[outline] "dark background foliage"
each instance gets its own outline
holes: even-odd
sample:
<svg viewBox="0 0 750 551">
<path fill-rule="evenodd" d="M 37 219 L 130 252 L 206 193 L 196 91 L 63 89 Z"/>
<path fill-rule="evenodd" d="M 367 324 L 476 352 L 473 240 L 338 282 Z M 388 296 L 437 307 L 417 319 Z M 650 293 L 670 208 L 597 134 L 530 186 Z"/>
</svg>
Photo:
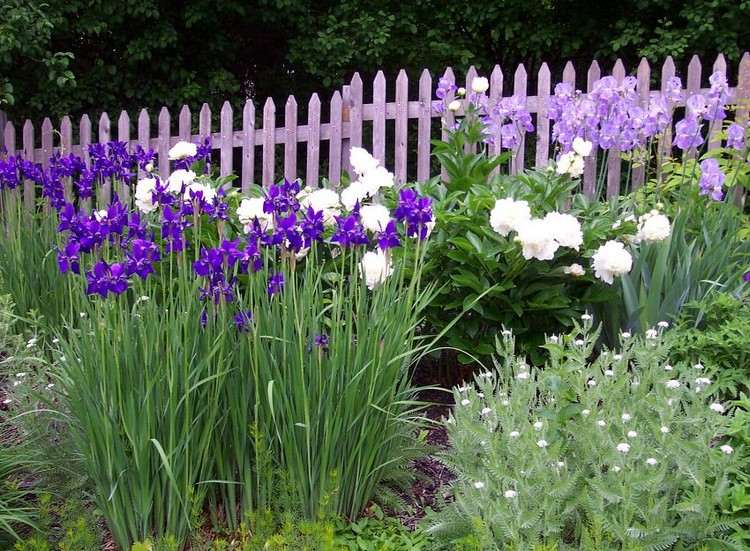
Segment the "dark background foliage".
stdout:
<svg viewBox="0 0 750 551">
<path fill-rule="evenodd" d="M 0 0 L 0 95 L 12 120 L 91 113 L 187 104 L 196 108 L 203 100 L 216 107 L 226 98 L 237 104 L 247 98 L 282 97 L 293 93 L 301 100 L 314 90 L 326 97 L 357 69 L 367 77 L 380 68 L 391 74 L 403 67 L 414 74 L 424 66 L 436 72 L 451 64 L 462 72 L 471 63 L 484 72 L 499 62 L 509 75 L 519 61 L 533 72 L 546 60 L 556 75 L 569 58 L 585 68 L 594 57 L 608 65 L 618 55 L 632 68 L 641 55 L 657 61 L 670 54 L 683 65 L 692 53 L 702 54 L 707 66 L 721 50 L 731 62 L 750 46 L 750 0 L 623 0 L 616 2 L 585 0 L 469 0 L 461 3 L 442 0 L 252 0 L 129 0 Z"/>
</svg>

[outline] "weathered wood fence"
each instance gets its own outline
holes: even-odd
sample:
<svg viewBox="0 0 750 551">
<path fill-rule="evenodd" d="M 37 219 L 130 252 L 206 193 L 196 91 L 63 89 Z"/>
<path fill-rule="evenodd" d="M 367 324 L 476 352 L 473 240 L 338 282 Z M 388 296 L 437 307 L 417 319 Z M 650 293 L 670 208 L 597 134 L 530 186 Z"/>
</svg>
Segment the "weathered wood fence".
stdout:
<svg viewBox="0 0 750 551">
<path fill-rule="evenodd" d="M 20 152 L 27 158 L 43 163 L 55 151 L 73 152 L 87 159 L 87 146 L 93 141 L 106 142 L 114 139 L 153 148 L 159 153 L 159 172 L 169 173 L 168 149 L 179 140 L 198 141 L 210 136 L 213 149 L 218 150 L 219 169 L 222 176 L 238 170 L 242 189 L 246 190 L 254 183 L 268 184 L 283 176 L 290 179 L 303 177 L 305 182 L 316 183 L 325 175 L 333 185 L 338 183 L 343 170 L 348 170 L 349 148 L 362 145 L 364 131 L 375 157 L 384 162 L 387 150 L 392 149 L 393 169 L 397 182 L 406 182 L 408 166 L 419 182 L 430 178 L 431 139 L 440 129 L 439 115 L 432 108 L 435 82 L 427 69 L 422 72 L 415 91 L 411 86 L 404 70 L 396 76 L 394 101 L 387 101 L 387 81 L 382 71 L 378 72 L 372 84 L 372 102 L 363 102 L 364 85 L 356 72 L 350 83 L 334 93 L 324 114 L 319 96 L 315 94 L 309 99 L 305 124 L 298 121 L 298 103 L 293 95 L 284 104 L 284 126 L 277 126 L 277 107 L 269 97 L 258 114 L 253 100 L 247 100 L 242 110 L 242 128 L 234 128 L 234 112 L 228 100 L 221 109 L 218 128 L 213 128 L 210 107 L 204 103 L 198 114 L 196 135 L 192 112 L 184 105 L 177 116 L 177 135 L 172 134 L 172 116 L 165 106 L 157 115 L 158 132 L 152 136 L 152 114 L 143 108 L 134 121 L 126 111 L 121 111 L 115 124 L 105 111 L 98 120 L 95 134 L 90 116 L 83 115 L 77 125 L 75 143 L 73 122 L 66 115 L 56 127 L 49 118 L 44 118 L 40 130 L 40 147 L 36 141 L 36 129 L 29 119 L 22 124 L 20 140 L 12 120 L 4 124 L 3 143 L 9 154 Z M 527 69 L 520 64 L 509 80 L 498 65 L 489 74 L 491 98 L 511 97 L 524 98 L 535 121 L 536 130 L 533 137 L 520 136 L 522 142 L 512 162 L 512 170 L 516 172 L 527 166 L 545 167 L 551 158 L 550 127 L 547 112 L 553 84 L 549 67 L 543 62 L 536 78 L 536 91 L 529 90 Z M 745 53 L 736 71 L 728 71 L 724 56 L 720 54 L 710 68 L 704 68 L 699 58 L 694 55 L 683 78 L 684 97 L 703 91 L 709 75 L 717 70 L 726 74 L 738 106 L 735 117 L 739 122 L 747 121 L 750 93 L 750 54 Z M 629 73 L 637 77 L 639 95 L 645 104 L 651 91 L 660 92 L 677 72 L 672 58 L 666 58 L 657 77 L 645 59 L 630 72 L 619 59 L 609 73 L 621 80 Z M 561 79 L 587 91 L 603 75 L 599 63 L 593 61 L 582 79 L 570 61 L 564 68 Z M 608 156 L 608 194 L 618 193 L 622 160 L 616 152 Z M 477 72 L 473 67 L 459 80 L 449 67 L 442 76 L 468 89 Z M 587 163 L 583 186 L 584 193 L 593 193 L 596 177 L 596 163 Z M 643 168 L 635 167 L 632 176 L 634 186 L 643 182 Z M 283 174 L 276 174 L 277 149 L 283 152 Z M 25 190 L 26 204 L 33 204 L 35 191 L 32 185 Z M 327 151 L 327 174 L 320 174 L 321 153 Z M 300 144 L 305 144 L 304 167 L 298 165 Z M 409 137 L 410 121 L 416 121 L 416 140 Z M 721 144 L 713 132 L 708 142 L 711 148 Z M 236 149 L 241 150 L 241 166 L 234 166 Z M 387 121 L 394 121 L 394 130 L 386 131 Z M 526 159 L 525 154 L 533 150 L 533 159 Z M 652 91 L 651 82 L 661 83 Z"/>
</svg>

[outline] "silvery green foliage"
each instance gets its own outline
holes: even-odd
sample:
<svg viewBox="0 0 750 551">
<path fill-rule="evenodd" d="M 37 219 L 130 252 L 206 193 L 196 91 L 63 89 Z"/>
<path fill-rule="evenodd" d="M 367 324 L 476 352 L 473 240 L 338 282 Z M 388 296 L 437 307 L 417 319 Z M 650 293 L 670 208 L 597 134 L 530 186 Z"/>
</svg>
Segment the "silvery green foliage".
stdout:
<svg viewBox="0 0 750 551">
<path fill-rule="evenodd" d="M 544 545 L 556 545 L 558 549 L 685 549 L 702 548 L 741 549 L 730 537 L 741 521 L 722 516 L 716 508 L 728 491 L 728 474 L 741 467 L 745 449 L 731 449 L 724 436 L 733 414 L 731 405 L 712 402 L 710 376 L 701 366 L 683 365 L 669 366 L 661 329 L 645 338 L 623 334 L 620 351 L 606 351 L 590 362 L 598 331 L 592 330 L 589 318 L 569 335 L 546 338 L 550 358 L 543 369 L 533 368 L 514 352 L 514 337 L 507 331 L 497 342 L 496 370 L 478 375 L 474 383 L 454 390 L 456 407 L 447 424 L 451 446 L 442 459 L 455 472 L 454 501 L 430 517 L 430 531 L 452 548 L 477 549 L 540 549 Z"/>
</svg>

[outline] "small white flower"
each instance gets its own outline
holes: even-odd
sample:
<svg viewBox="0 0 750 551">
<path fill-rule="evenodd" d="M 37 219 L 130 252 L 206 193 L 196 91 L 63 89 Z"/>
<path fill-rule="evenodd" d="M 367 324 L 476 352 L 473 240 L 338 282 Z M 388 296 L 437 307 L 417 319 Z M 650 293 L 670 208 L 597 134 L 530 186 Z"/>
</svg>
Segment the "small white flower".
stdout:
<svg viewBox="0 0 750 551">
<path fill-rule="evenodd" d="M 477 395 L 480 398 L 484 398 L 484 393 L 480 392 L 478 392 Z"/>
<path fill-rule="evenodd" d="M 7 405 L 11 403 L 12 403 L 12 399 L 8 398 L 6 399 L 4 399 L 2 403 L 4 404 L 2 405 Z"/>
<path fill-rule="evenodd" d="M 664 370 L 667 371 L 671 371 L 673 370 L 673 366 L 669 364 L 667 364 L 664 366 Z"/>
<path fill-rule="evenodd" d="M 108 211 L 106 210 L 98 210 L 94 212 L 94 216 L 97 222 L 101 222 L 106 219 L 108 218 Z"/>
<path fill-rule="evenodd" d="M 488 372 L 484 372 L 477 375 L 478 378 L 484 378 L 491 379 L 494 375 L 494 373 L 490 371 L 486 371 Z"/>
<path fill-rule="evenodd" d="M 628 413 L 623 413 L 621 416 L 622 423 L 623 422 L 629 422 L 632 418 L 632 416 Z"/>
<path fill-rule="evenodd" d="M 673 398 L 669 398 L 668 400 L 667 398 L 667 404 L 668 406 L 672 406 L 674 404 L 675 400 Z"/>
<path fill-rule="evenodd" d="M 604 371 L 605 376 L 611 377 L 614 376 L 614 371 L 610 369 Z"/>
<path fill-rule="evenodd" d="M 732 446 L 726 444 L 719 447 L 719 448 L 723 453 L 728 455 L 733 453 L 733 451 L 734 451 Z"/>
<path fill-rule="evenodd" d="M 563 268 L 563 272 L 567 275 L 571 275 L 575 277 L 580 277 L 586 274 L 585 269 L 579 263 L 574 263 L 570 265 Z"/>
<path fill-rule="evenodd" d="M 661 426 L 660 431 L 663 434 L 668 434 L 670 431 L 669 427 L 665 426 Z"/>
<path fill-rule="evenodd" d="M 669 323 L 666 321 L 659 321 L 657 324 L 658 327 L 661 328 L 665 329 L 669 327 Z"/>
<path fill-rule="evenodd" d="M 61 357 L 60 355 L 60 360 L 61 362 L 65 362 L 66 360 L 66 358 L 63 354 Z"/>
<path fill-rule="evenodd" d="M 652 328 L 653 329 L 648 329 L 645 334 L 645 335 L 647 339 L 656 339 L 658 336 L 658 332 L 657 330 Z"/>
<path fill-rule="evenodd" d="M 366 286 L 371 290 L 384 282 L 393 272 L 393 268 L 390 264 L 387 257 L 382 250 L 379 249 L 375 252 L 369 251 L 364 254 L 360 263 L 360 273 L 365 280 Z"/>
<path fill-rule="evenodd" d="M 53 344 L 57 344 L 59 343 L 59 339 L 57 338 L 53 338 L 52 341 Z"/>
<path fill-rule="evenodd" d="M 456 95 L 460 96 L 464 96 L 466 93 L 466 88 L 462 87 L 459 87 L 456 91 Z"/>
<path fill-rule="evenodd" d="M 491 408 L 487 407 L 486 407 L 481 410 L 480 414 L 484 416 L 485 415 L 487 415 L 492 412 Z"/>
<path fill-rule="evenodd" d="M 467 406 L 471 403 L 469 399 L 464 399 L 461 401 L 461 405 L 463 406 Z"/>
<path fill-rule="evenodd" d="M 517 492 L 514 490 L 506 490 L 503 495 L 507 499 L 513 499 L 517 497 Z"/>
<path fill-rule="evenodd" d="M 537 431 L 541 431 L 543 427 L 543 423 L 540 421 L 536 421 L 533 425 L 534 429 Z"/>
<path fill-rule="evenodd" d="M 711 384 L 711 380 L 709 378 L 705 377 L 700 377 L 695 379 L 695 383 L 699 386 L 706 386 L 710 384 Z"/>
<path fill-rule="evenodd" d="M 585 321 L 589 321 L 592 320 L 592 316 L 590 314 L 586 313 L 585 313 L 581 316 L 581 320 Z"/>
<path fill-rule="evenodd" d="M 537 446 L 540 448 L 546 448 L 548 445 L 547 441 L 543 439 L 541 439 L 537 441 Z"/>
<path fill-rule="evenodd" d="M 474 488 L 477 489 L 481 489 L 485 486 L 483 482 L 479 481 L 475 481 L 473 484 Z"/>
<path fill-rule="evenodd" d="M 565 465 L 566 464 L 562 461 L 558 461 L 556 464 L 557 467 L 560 468 L 564 467 Z"/>
<path fill-rule="evenodd" d="M 679 381 L 675 379 L 670 379 L 672 380 L 666 381 L 665 386 L 669 389 L 676 389 L 680 387 L 681 385 L 680 381 Z"/>
<path fill-rule="evenodd" d="M 39 340 L 35 337 L 31 337 L 27 342 L 27 348 L 30 348 L 36 345 L 38 341 Z"/>
<path fill-rule="evenodd" d="M 145 166 L 145 171 L 149 173 L 153 172 L 154 168 L 153 162 L 149 161 Z"/>
<path fill-rule="evenodd" d="M 629 432 L 628 430 L 627 437 L 630 438 L 636 438 L 638 435 L 637 431 L 631 430 Z"/>
<path fill-rule="evenodd" d="M 489 80 L 485 77 L 476 77 L 472 80 L 471 87 L 473 92 L 480 94 L 486 92 L 489 88 Z"/>
<path fill-rule="evenodd" d="M 606 350 L 605 350 L 601 352 L 601 356 L 604 357 L 608 356 L 609 354 L 610 353 Z"/>
<path fill-rule="evenodd" d="M 528 371 L 521 371 L 523 372 L 519 372 L 516 376 L 516 379 L 520 380 L 524 380 L 529 379 L 530 375 Z"/>
<path fill-rule="evenodd" d="M 520 436 L 520 432 L 515 430 L 509 433 L 509 437 L 512 438 L 517 438 Z"/>
<path fill-rule="evenodd" d="M 168 150 L 168 156 L 169 160 L 181 160 L 190 157 L 196 156 L 197 152 L 197 146 L 196 144 L 184 141 L 180 141 Z"/>
<path fill-rule="evenodd" d="M 600 427 L 604 427 L 606 426 L 606 422 L 603 420 L 599 420 L 598 419 L 597 424 Z"/>
<path fill-rule="evenodd" d="M 618 220 L 619 221 L 614 222 L 611 227 L 614 230 L 616 230 L 620 228 L 622 224 L 622 221 Z"/>
<path fill-rule="evenodd" d="M 627 443 L 622 442 L 624 443 L 619 443 L 616 447 L 617 451 L 623 453 L 628 453 L 630 450 L 630 445 Z"/>
<path fill-rule="evenodd" d="M 621 467 L 617 466 L 613 466 L 613 468 L 612 468 L 615 473 L 619 473 L 621 471 Z"/>
<path fill-rule="evenodd" d="M 501 404 L 504 406 L 508 406 L 509 404 L 509 400 L 505 399 L 501 401 Z"/>
<path fill-rule="evenodd" d="M 623 358 L 622 354 L 614 354 L 613 357 L 614 360 L 617 361 L 623 360 L 621 359 Z"/>
<path fill-rule="evenodd" d="M 581 339 L 578 339 L 573 343 L 577 346 L 581 346 L 585 345 L 585 341 Z"/>
<path fill-rule="evenodd" d="M 693 368 L 697 370 L 702 370 L 704 368 L 703 364 L 699 363 L 697 363 L 693 365 Z"/>
<path fill-rule="evenodd" d="M 15 377 L 20 379 L 25 377 L 28 374 L 25 372 L 20 372 L 15 374 Z"/>
<path fill-rule="evenodd" d="M 468 385 L 464 385 L 458 388 L 459 393 L 460 392 L 463 393 L 467 391 L 470 387 Z"/>
<path fill-rule="evenodd" d="M 581 415 L 584 417 L 586 417 L 590 415 L 591 411 L 589 409 L 585 409 L 581 411 Z"/>
<path fill-rule="evenodd" d="M 621 335 L 622 339 L 628 340 L 626 339 L 628 339 L 632 336 L 630 332 L 622 332 Z"/>
<path fill-rule="evenodd" d="M 709 406 L 711 410 L 717 413 L 724 413 L 725 409 L 723 405 L 717 402 L 716 402 L 714 403 L 713 403 Z"/>
<path fill-rule="evenodd" d="M 635 388 L 640 386 L 640 384 L 639 380 L 636 379 L 631 382 L 631 387 L 633 387 Z"/>
<path fill-rule="evenodd" d="M 572 145 L 573 151 L 578 155 L 583 157 L 587 157 L 591 153 L 593 146 L 592 142 L 585 140 L 581 137 L 577 137 L 573 140 Z"/>
<path fill-rule="evenodd" d="M 658 462 L 655 458 L 651 457 L 650 457 L 646 459 L 646 464 L 651 465 L 649 466 L 654 466 L 658 464 Z"/>
<path fill-rule="evenodd" d="M 454 112 L 458 111 L 461 107 L 461 102 L 458 100 L 452 100 L 448 105 L 448 110 Z"/>
<path fill-rule="evenodd" d="M 46 385 L 47 390 L 48 389 L 51 389 L 55 387 L 54 383 L 50 383 Z"/>
<path fill-rule="evenodd" d="M 504 337 L 508 337 L 512 336 L 512 331 L 510 330 L 505 329 L 501 331 L 501 333 Z"/>
<path fill-rule="evenodd" d="M 14 381 L 13 383 L 13 387 L 16 387 L 20 385 L 21 383 L 21 381 Z"/>
<path fill-rule="evenodd" d="M 557 344 L 559 341 L 559 337 L 555 335 L 553 335 L 549 337 L 549 341 L 552 343 Z"/>
<path fill-rule="evenodd" d="M 595 379 L 590 379 L 587 381 L 587 385 L 590 387 L 593 387 L 597 385 L 597 383 Z"/>
</svg>

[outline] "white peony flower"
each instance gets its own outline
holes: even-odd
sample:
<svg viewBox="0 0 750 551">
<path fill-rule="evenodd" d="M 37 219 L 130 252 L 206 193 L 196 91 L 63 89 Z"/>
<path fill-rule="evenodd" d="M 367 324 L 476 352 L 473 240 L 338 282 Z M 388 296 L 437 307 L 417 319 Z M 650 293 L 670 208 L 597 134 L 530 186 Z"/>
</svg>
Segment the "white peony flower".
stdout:
<svg viewBox="0 0 750 551">
<path fill-rule="evenodd" d="M 198 182 L 193 182 L 187 187 L 185 189 L 183 197 L 185 201 L 192 201 L 191 194 L 194 195 L 198 193 L 202 194 L 203 201 L 207 203 L 212 203 L 216 197 L 217 194 L 215 189 L 209 185 Z"/>
<path fill-rule="evenodd" d="M 643 241 L 648 243 L 664 241 L 671 235 L 671 227 L 669 219 L 664 214 L 650 214 L 641 216 L 636 236 L 636 241 Z"/>
<path fill-rule="evenodd" d="M 385 254 L 380 249 L 376 252 L 369 252 L 365 253 L 360 263 L 360 272 L 364 278 L 367 286 L 371 290 L 383 282 L 392 274 L 393 270 Z"/>
<path fill-rule="evenodd" d="M 574 178 L 578 178 L 583 174 L 584 168 L 584 158 L 573 151 L 571 151 L 561 155 L 558 160 L 556 166 L 556 173 L 559 175 L 567 174 Z"/>
<path fill-rule="evenodd" d="M 192 185 L 196 177 L 196 173 L 190 170 L 179 169 L 170 174 L 166 191 L 170 193 L 179 193 L 183 188 L 183 186 L 188 187 Z"/>
<path fill-rule="evenodd" d="M 471 87 L 473 92 L 480 94 L 486 92 L 489 88 L 489 80 L 485 77 L 476 77 L 472 80 Z"/>
<path fill-rule="evenodd" d="M 244 227 L 246 233 L 250 231 L 252 227 L 253 221 L 257 218 L 262 231 L 266 231 L 268 228 L 273 227 L 273 214 L 264 212 L 263 206 L 265 200 L 262 198 L 250 198 L 242 200 L 236 212 L 239 221 Z"/>
<path fill-rule="evenodd" d="M 341 192 L 341 201 L 345 208 L 350 211 L 356 206 L 357 202 L 361 203 L 369 196 L 367 188 L 359 181 L 353 182 Z"/>
<path fill-rule="evenodd" d="M 531 219 L 523 222 L 518 228 L 516 240 L 520 242 L 522 246 L 522 254 L 527 261 L 533 258 L 540 260 L 551 260 L 559 247 L 559 243 L 554 239 L 552 229 L 547 221 L 540 219 Z"/>
<path fill-rule="evenodd" d="M 454 112 L 458 111 L 461 107 L 461 102 L 458 100 L 452 100 L 448 105 L 448 110 Z"/>
<path fill-rule="evenodd" d="M 392 188 L 394 185 L 394 175 L 384 167 L 378 166 L 361 176 L 359 181 L 364 187 L 370 197 L 376 195 L 381 188 Z"/>
<path fill-rule="evenodd" d="M 723 405 L 717 402 L 710 404 L 709 408 L 713 411 L 717 413 L 724 413 L 725 409 Z"/>
<path fill-rule="evenodd" d="M 328 188 L 321 188 L 305 193 L 300 199 L 300 206 L 304 209 L 312 208 L 316 212 L 323 212 L 325 224 L 331 224 L 335 222 L 335 216 L 340 215 L 340 208 L 341 204 L 338 193 Z"/>
<path fill-rule="evenodd" d="M 576 137 L 572 143 L 572 148 L 574 152 L 578 155 L 582 157 L 587 157 L 591 153 L 593 146 L 592 142 L 585 140 L 580 137 Z"/>
<path fill-rule="evenodd" d="M 364 175 L 378 167 L 379 161 L 375 158 L 366 150 L 360 147 L 352 147 L 350 153 L 350 163 L 354 172 L 360 176 Z"/>
<path fill-rule="evenodd" d="M 364 228 L 372 232 L 381 232 L 385 229 L 391 218 L 390 213 L 386 207 L 378 204 L 366 205 L 361 207 L 360 212 L 361 220 Z"/>
<path fill-rule="evenodd" d="M 723 453 L 728 455 L 733 453 L 733 447 L 725 444 L 725 445 L 720 446 L 719 448 Z"/>
<path fill-rule="evenodd" d="M 142 212 L 149 213 L 155 210 L 158 205 L 153 202 L 153 191 L 155 190 L 157 182 L 155 178 L 145 178 L 137 181 L 135 192 L 135 203 L 137 208 Z"/>
<path fill-rule="evenodd" d="M 506 490 L 503 495 L 507 499 L 513 499 L 517 497 L 517 492 L 514 490 Z"/>
<path fill-rule="evenodd" d="M 632 257 L 622 243 L 611 240 L 606 243 L 597 250 L 592 258 L 592 265 L 594 269 L 596 277 L 609 284 L 613 284 L 613 278 L 629 272 L 632 267 Z"/>
<path fill-rule="evenodd" d="M 583 242 L 583 236 L 580 223 L 575 217 L 569 214 L 555 212 L 551 212 L 544 217 L 544 221 L 547 223 L 553 234 L 554 239 L 558 242 L 560 246 L 572 248 L 578 250 Z"/>
<path fill-rule="evenodd" d="M 510 198 L 505 198 L 496 200 L 495 205 L 490 214 L 490 224 L 493 230 L 502 236 L 506 236 L 512 231 L 517 231 L 519 226 L 531 218 L 531 214 L 529 206 L 526 201 L 516 201 Z"/>
<path fill-rule="evenodd" d="M 172 147 L 168 152 L 168 156 L 169 160 L 181 160 L 190 157 L 196 156 L 197 152 L 197 148 L 196 144 L 184 141 L 180 141 Z"/>
<path fill-rule="evenodd" d="M 619 443 L 616 447 L 617 451 L 623 453 L 628 453 L 630 450 L 630 445 L 626 443 Z"/>
</svg>

